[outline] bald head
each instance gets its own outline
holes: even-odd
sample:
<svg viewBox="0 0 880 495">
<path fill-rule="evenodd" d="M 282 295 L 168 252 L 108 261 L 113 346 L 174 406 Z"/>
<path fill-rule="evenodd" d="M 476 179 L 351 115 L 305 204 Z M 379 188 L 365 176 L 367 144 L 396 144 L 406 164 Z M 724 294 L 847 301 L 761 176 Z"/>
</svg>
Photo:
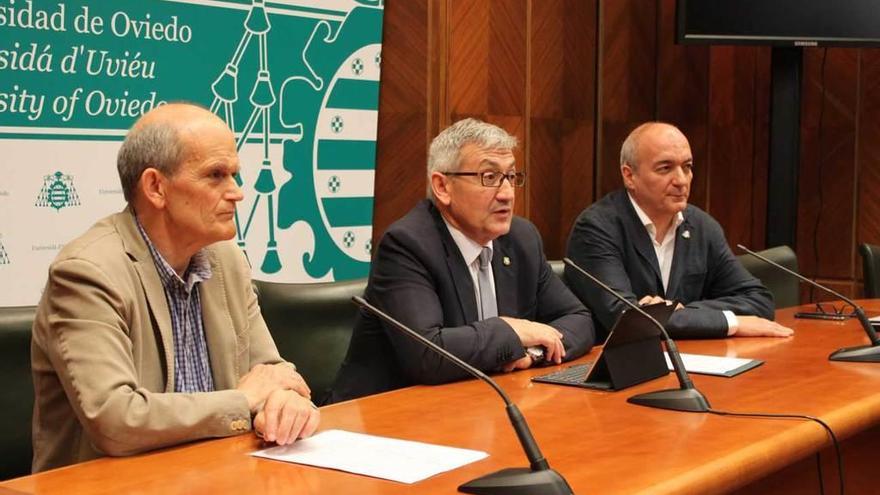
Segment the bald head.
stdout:
<svg viewBox="0 0 880 495">
<path fill-rule="evenodd" d="M 179 129 L 185 129 L 205 121 L 215 121 L 221 125 L 225 125 L 223 121 L 209 110 L 199 105 L 190 103 L 171 103 L 159 106 L 151 110 L 136 121 L 131 130 L 134 131 L 142 127 L 153 125 L 169 125 Z"/>
<path fill-rule="evenodd" d="M 640 158 L 640 144 L 645 136 L 653 137 L 666 134 L 673 135 L 677 138 L 687 140 L 678 128 L 670 124 L 663 122 L 656 121 L 643 123 L 630 132 L 622 145 L 620 155 L 620 166 L 628 165 L 631 169 L 636 169 L 639 163 Z"/>
<path fill-rule="evenodd" d="M 621 150 L 621 173 L 624 185 L 632 199 L 651 219 L 660 232 L 670 225 L 675 215 L 686 208 L 693 174 L 693 159 L 688 140 L 676 127 L 665 123 L 651 122 L 635 128 L 627 138 Z"/>
<path fill-rule="evenodd" d="M 133 201 L 136 188 L 142 174 L 148 168 L 155 168 L 167 176 L 173 176 L 179 167 L 186 159 L 192 147 L 193 141 L 201 128 L 219 126 L 229 131 L 224 122 L 208 110 L 197 105 L 186 103 L 169 103 L 155 108 L 138 119 L 129 131 L 118 153 L 117 167 L 125 199 L 129 202 Z"/>
</svg>

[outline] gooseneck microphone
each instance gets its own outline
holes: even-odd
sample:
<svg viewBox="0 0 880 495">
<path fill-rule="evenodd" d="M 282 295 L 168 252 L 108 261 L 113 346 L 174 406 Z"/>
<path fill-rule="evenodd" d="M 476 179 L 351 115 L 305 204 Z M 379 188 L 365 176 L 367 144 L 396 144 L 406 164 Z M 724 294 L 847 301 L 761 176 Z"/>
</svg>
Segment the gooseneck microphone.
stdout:
<svg viewBox="0 0 880 495">
<path fill-rule="evenodd" d="M 591 280 L 607 292 L 652 322 L 660 331 L 665 343 L 666 352 L 669 356 L 676 376 L 680 385 L 680 389 L 669 389 L 640 394 L 629 398 L 628 402 L 649 407 L 692 412 L 708 412 L 710 408 L 708 401 L 694 386 L 685 368 L 675 342 L 671 339 L 663 325 L 637 305 L 624 297 L 616 291 L 583 269 L 568 258 L 564 258 L 563 262 Z"/>
<path fill-rule="evenodd" d="M 842 348 L 834 352 L 828 357 L 830 361 L 880 362 L 880 339 L 861 307 L 852 300 L 836 291 L 804 276 L 769 259 L 747 248 L 741 244 L 737 244 L 738 248 L 770 265 L 818 288 L 842 300 L 853 307 L 857 318 L 861 324 L 871 343 L 867 345 Z"/>
<path fill-rule="evenodd" d="M 461 492 L 484 495 L 497 494 L 545 495 L 569 495 L 574 493 L 562 476 L 550 467 L 540 450 L 521 412 L 497 383 L 485 374 L 369 303 L 361 297 L 353 296 L 352 301 L 410 337 L 419 342 L 475 377 L 489 384 L 501 397 L 505 404 L 508 416 L 530 464 L 530 468 L 507 468 L 473 480 L 458 487 Z"/>
</svg>

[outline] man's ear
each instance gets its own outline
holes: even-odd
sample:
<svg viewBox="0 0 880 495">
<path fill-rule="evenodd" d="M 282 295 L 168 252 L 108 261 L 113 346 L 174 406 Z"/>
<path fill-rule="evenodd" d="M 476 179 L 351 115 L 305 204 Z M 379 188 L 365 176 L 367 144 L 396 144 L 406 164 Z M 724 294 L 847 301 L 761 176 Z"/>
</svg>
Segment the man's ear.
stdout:
<svg viewBox="0 0 880 495">
<path fill-rule="evenodd" d="M 435 201 L 445 206 L 449 206 L 451 202 L 450 187 L 451 182 L 447 176 L 439 172 L 433 172 L 431 175 L 431 187 Z"/>
<path fill-rule="evenodd" d="M 634 172 L 630 165 L 625 162 L 620 168 L 623 181 L 625 188 L 629 190 L 633 190 L 635 186 L 634 185 L 633 176 Z"/>
<path fill-rule="evenodd" d="M 166 190 L 166 185 L 167 181 L 164 175 L 157 169 L 150 167 L 143 172 L 138 183 L 138 187 L 144 200 L 151 204 L 154 209 L 163 209 L 167 203 Z"/>
</svg>

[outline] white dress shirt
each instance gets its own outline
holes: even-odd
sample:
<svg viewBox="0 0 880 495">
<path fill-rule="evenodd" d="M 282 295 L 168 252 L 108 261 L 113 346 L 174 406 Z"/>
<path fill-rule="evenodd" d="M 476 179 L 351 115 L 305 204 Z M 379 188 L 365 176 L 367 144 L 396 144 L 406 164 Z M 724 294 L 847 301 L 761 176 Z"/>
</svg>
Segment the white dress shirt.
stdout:
<svg viewBox="0 0 880 495">
<path fill-rule="evenodd" d="M 629 199 L 637 215 L 649 234 L 659 265 L 664 291 L 668 290 L 668 284 L 675 247 L 675 236 L 677 229 L 684 221 L 683 213 L 680 210 L 673 219 L 674 225 L 668 229 L 662 241 L 657 242 L 656 237 L 657 229 L 653 222 L 634 200 L 630 194 L 628 194 Z M 728 310 L 722 310 L 728 324 L 728 336 L 731 330 L 736 329 L 738 325 L 738 320 L 734 313 Z"/>
<path fill-rule="evenodd" d="M 478 279 L 478 273 L 480 268 L 479 257 L 484 246 L 490 249 L 490 264 L 494 253 L 492 240 L 485 245 L 481 245 L 472 240 L 453 226 L 444 218 L 444 222 L 449 230 L 452 237 L 462 255 L 467 266 L 473 282 L 476 304 L 478 309 L 478 313 L 481 312 L 481 302 L 480 289 Z M 494 275 L 490 266 L 489 276 L 492 292 L 497 294 L 495 287 Z M 481 320 L 483 315 L 480 315 Z"/>
</svg>

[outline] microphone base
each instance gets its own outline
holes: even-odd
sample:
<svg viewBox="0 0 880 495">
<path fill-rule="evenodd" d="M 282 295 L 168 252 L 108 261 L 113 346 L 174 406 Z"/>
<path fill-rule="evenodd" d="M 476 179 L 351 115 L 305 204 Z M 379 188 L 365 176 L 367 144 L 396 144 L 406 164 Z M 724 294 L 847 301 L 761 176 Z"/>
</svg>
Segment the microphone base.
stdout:
<svg viewBox="0 0 880 495">
<path fill-rule="evenodd" d="M 506 494 L 513 495 L 572 495 L 573 491 L 563 477 L 554 470 L 550 469 L 535 471 L 528 468 L 507 468 L 473 480 L 458 487 L 458 491 L 471 494 L 484 495 Z"/>
<path fill-rule="evenodd" d="M 869 345 L 844 348 L 842 348 L 834 352 L 829 356 L 829 360 L 836 361 L 861 362 L 880 362 L 880 346 Z"/>
<path fill-rule="evenodd" d="M 693 412 L 708 412 L 710 407 L 706 398 L 697 390 L 693 388 L 686 389 L 672 389 L 662 390 L 636 395 L 629 398 L 628 402 L 639 405 L 656 408 L 680 411 Z"/>
</svg>

